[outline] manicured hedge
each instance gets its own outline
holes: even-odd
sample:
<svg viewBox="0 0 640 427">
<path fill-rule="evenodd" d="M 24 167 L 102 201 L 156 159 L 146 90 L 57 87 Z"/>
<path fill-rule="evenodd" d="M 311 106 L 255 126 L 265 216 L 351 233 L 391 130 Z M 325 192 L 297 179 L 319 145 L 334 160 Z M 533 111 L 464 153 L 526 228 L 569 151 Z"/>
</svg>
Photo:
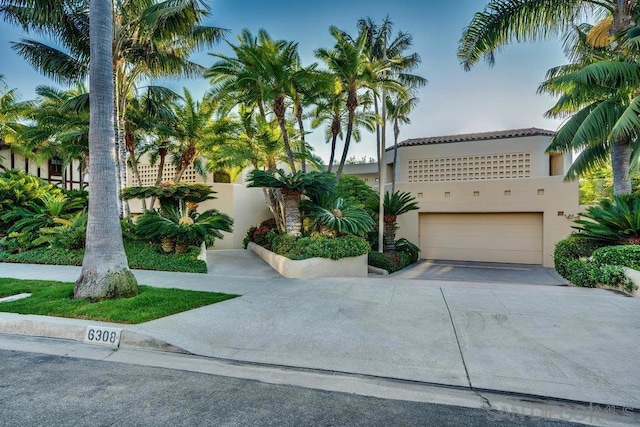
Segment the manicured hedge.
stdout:
<svg viewBox="0 0 640 427">
<path fill-rule="evenodd" d="M 296 237 L 288 234 L 274 235 L 271 240 L 271 251 L 279 255 L 295 260 L 306 259 L 316 257 L 327 258 L 335 260 L 348 257 L 354 257 L 366 254 L 370 249 L 370 245 L 364 238 L 351 235 L 337 237 L 333 237 L 317 234 L 312 235 L 308 237 Z"/>
<path fill-rule="evenodd" d="M 612 261 L 627 261 L 640 254 L 640 250 L 628 249 L 633 246 L 625 246 L 603 247 L 603 243 L 590 239 L 583 238 L 577 233 L 557 243 L 554 254 L 555 267 L 560 275 L 575 285 L 581 287 L 587 287 L 610 286 L 620 288 L 630 292 L 636 287 L 624 273 L 623 264 L 612 264 Z"/>
<path fill-rule="evenodd" d="M 599 248 L 593 252 L 592 257 L 593 262 L 598 265 L 615 265 L 627 267 L 638 270 L 640 270 L 640 245 L 621 245 L 617 246 L 611 246 Z"/>
</svg>

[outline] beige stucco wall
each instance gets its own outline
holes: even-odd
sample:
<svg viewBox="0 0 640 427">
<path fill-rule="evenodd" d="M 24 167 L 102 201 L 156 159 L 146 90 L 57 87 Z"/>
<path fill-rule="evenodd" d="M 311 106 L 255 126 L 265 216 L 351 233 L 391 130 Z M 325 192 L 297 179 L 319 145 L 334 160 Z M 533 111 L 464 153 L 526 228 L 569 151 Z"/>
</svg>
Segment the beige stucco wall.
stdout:
<svg viewBox="0 0 640 427">
<path fill-rule="evenodd" d="M 459 213 L 538 212 L 543 214 L 543 266 L 553 266 L 553 253 L 555 244 L 571 233 L 572 219 L 566 218 L 580 212 L 578 201 L 578 182 L 565 183 L 560 175 L 554 177 L 476 181 L 460 181 L 410 184 L 400 183 L 396 185 L 397 190 L 412 192 L 419 204 L 419 210 L 410 212 L 397 218 L 399 227 L 397 238 L 404 237 L 417 244 L 420 240 L 419 231 L 419 213 Z"/>
<path fill-rule="evenodd" d="M 472 141 L 399 147 L 398 152 L 398 159 L 397 182 L 408 182 L 408 160 L 463 156 L 474 156 L 509 153 L 531 153 L 531 160 L 530 177 L 542 177 L 550 175 L 550 166 L 549 157 L 545 152 L 550 140 L 550 136 L 532 136 L 524 137 Z"/>
</svg>

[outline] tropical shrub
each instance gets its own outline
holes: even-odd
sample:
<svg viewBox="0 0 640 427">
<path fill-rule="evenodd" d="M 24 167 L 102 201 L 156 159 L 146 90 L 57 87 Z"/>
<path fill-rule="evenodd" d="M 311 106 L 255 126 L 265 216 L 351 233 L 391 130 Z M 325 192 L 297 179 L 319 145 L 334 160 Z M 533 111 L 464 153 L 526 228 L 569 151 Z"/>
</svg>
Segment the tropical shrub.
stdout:
<svg viewBox="0 0 640 427">
<path fill-rule="evenodd" d="M 401 238 L 395 242 L 395 250 L 398 252 L 406 252 L 412 256 L 413 262 L 417 261 L 420 250 L 419 247 L 414 244 L 405 238 Z"/>
<path fill-rule="evenodd" d="M 554 253 L 554 262 L 556 271 L 563 277 L 568 279 L 569 262 L 582 258 L 590 257 L 593 252 L 598 248 L 603 246 L 604 243 L 591 239 L 586 238 L 581 234 L 573 234 L 568 237 L 558 242 L 556 245 Z"/>
<path fill-rule="evenodd" d="M 343 174 L 337 184 L 335 189 L 338 196 L 345 200 L 346 205 L 363 208 L 366 206 L 368 200 L 371 198 L 377 197 L 378 193 L 363 180 L 353 175 L 345 175 Z"/>
<path fill-rule="evenodd" d="M 346 234 L 363 235 L 372 230 L 375 224 L 372 217 L 363 209 L 347 205 L 345 200 L 333 193 L 324 193 L 315 200 L 304 204 L 303 209 L 309 210 L 309 217 L 313 223 L 313 228 L 320 233 L 334 235 Z"/>
<path fill-rule="evenodd" d="M 383 200 L 384 224 L 384 251 L 395 251 L 395 234 L 397 227 L 397 216 L 404 214 L 411 211 L 419 209 L 419 205 L 416 201 L 415 197 L 408 192 L 401 192 L 397 191 L 393 193 L 386 192 Z M 376 194 L 375 198 L 371 196 L 367 202 L 367 208 L 376 218 L 379 211 L 379 198 Z"/>
<path fill-rule="evenodd" d="M 268 236 L 271 234 L 277 233 L 277 227 L 275 219 L 271 218 L 262 222 L 257 226 L 250 227 L 243 241 L 244 248 L 246 249 L 249 242 L 253 242 L 260 246 L 270 249 L 271 247 L 271 240 Z"/>
<path fill-rule="evenodd" d="M 580 232 L 583 237 L 599 241 L 609 242 L 609 244 L 636 244 L 640 243 L 640 196 L 635 194 L 633 195 L 624 195 L 614 196 L 613 199 L 604 199 L 598 205 L 590 207 L 581 216 L 586 219 L 579 219 L 574 222 L 578 225 L 572 227 Z"/>
<path fill-rule="evenodd" d="M 609 260 L 616 262 L 626 260 L 633 257 L 634 249 L 627 251 L 632 254 L 628 257 L 621 254 L 625 252 L 623 248 L 635 248 L 635 246 L 628 246 L 602 247 L 605 243 L 584 236 L 580 233 L 572 235 L 556 244 L 554 255 L 555 267 L 560 275 L 575 285 L 581 287 L 589 287 L 608 286 L 621 288 L 630 291 L 636 287 L 624 273 L 624 268 L 620 265 L 608 265 Z M 593 256 L 593 260 L 588 258 Z"/>
<path fill-rule="evenodd" d="M 147 211 L 140 216 L 136 223 L 139 236 L 160 240 L 165 239 L 175 239 L 175 253 L 184 253 L 187 246 L 200 246 L 203 242 L 210 247 L 216 238 L 223 239 L 221 231 L 232 232 L 233 221 L 229 216 L 213 209 L 200 213 L 194 211 L 184 214 L 173 206 L 168 205 L 159 211 Z"/>
<path fill-rule="evenodd" d="M 382 253 L 375 251 L 371 251 L 368 255 L 368 264 L 375 267 L 383 269 L 391 273 L 395 272 L 415 262 L 416 259 L 408 252 L 386 252 Z"/>
<path fill-rule="evenodd" d="M 327 258 L 335 260 L 348 257 L 354 257 L 363 255 L 369 252 L 370 246 L 364 238 L 356 236 L 349 235 L 338 237 L 332 237 L 320 234 L 312 234 L 311 236 L 298 238 L 286 234 L 274 235 L 271 243 L 273 252 L 291 259 L 299 260 L 316 257 Z"/>
<path fill-rule="evenodd" d="M 617 246 L 609 246 L 596 249 L 591 256 L 593 262 L 597 265 L 611 265 L 622 266 L 640 270 L 640 245 L 621 245 Z"/>
<path fill-rule="evenodd" d="M 40 235 L 33 243 L 34 247 L 43 243 L 47 243 L 52 246 L 70 249 L 79 249 L 85 247 L 87 223 L 88 219 L 88 214 L 84 211 L 80 211 L 68 219 L 62 218 L 55 218 L 54 222 L 59 225 L 52 227 L 44 227 L 39 230 Z"/>
</svg>

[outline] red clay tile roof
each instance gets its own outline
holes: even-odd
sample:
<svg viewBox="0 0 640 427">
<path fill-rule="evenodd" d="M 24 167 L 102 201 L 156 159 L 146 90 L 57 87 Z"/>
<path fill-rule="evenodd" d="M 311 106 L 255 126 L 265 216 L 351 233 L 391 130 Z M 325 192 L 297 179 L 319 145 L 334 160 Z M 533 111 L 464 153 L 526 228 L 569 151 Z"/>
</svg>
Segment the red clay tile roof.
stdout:
<svg viewBox="0 0 640 427">
<path fill-rule="evenodd" d="M 403 141 L 398 144 L 398 147 L 449 143 L 475 141 L 496 139 L 511 138 L 534 136 L 554 136 L 556 132 L 537 128 L 527 128 L 525 129 L 520 129 L 490 132 L 466 134 L 420 138 L 408 139 Z"/>
</svg>

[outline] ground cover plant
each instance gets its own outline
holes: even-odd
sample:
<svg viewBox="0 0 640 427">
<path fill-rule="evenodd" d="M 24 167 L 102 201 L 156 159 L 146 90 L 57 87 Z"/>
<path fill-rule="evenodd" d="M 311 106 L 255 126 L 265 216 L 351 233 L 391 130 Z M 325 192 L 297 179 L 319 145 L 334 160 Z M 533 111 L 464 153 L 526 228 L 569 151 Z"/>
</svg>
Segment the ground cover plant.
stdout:
<svg viewBox="0 0 640 427">
<path fill-rule="evenodd" d="M 146 286 L 140 286 L 138 295 L 133 297 L 93 302 L 81 299 L 72 299 L 74 283 L 68 283 L 43 280 L 23 280 L 4 278 L 0 278 L 0 297 L 4 297 L 24 293 L 32 293 L 30 297 L 15 301 L 0 304 L 0 311 L 23 314 L 31 314 L 133 324 L 143 323 L 155 319 L 234 298 L 240 295 L 174 289 L 157 288 Z"/>
<path fill-rule="evenodd" d="M 207 273 L 207 263 L 197 258 L 200 252 L 199 248 L 191 246 L 185 254 L 164 254 L 161 249 L 161 245 L 143 241 L 125 240 L 124 245 L 130 268 L 148 270 Z M 0 252 L 0 262 L 27 263 L 57 265 L 72 265 L 81 266 L 84 254 L 84 249 L 68 249 L 63 247 L 51 246 L 49 247 L 41 247 L 17 253 Z"/>
</svg>

